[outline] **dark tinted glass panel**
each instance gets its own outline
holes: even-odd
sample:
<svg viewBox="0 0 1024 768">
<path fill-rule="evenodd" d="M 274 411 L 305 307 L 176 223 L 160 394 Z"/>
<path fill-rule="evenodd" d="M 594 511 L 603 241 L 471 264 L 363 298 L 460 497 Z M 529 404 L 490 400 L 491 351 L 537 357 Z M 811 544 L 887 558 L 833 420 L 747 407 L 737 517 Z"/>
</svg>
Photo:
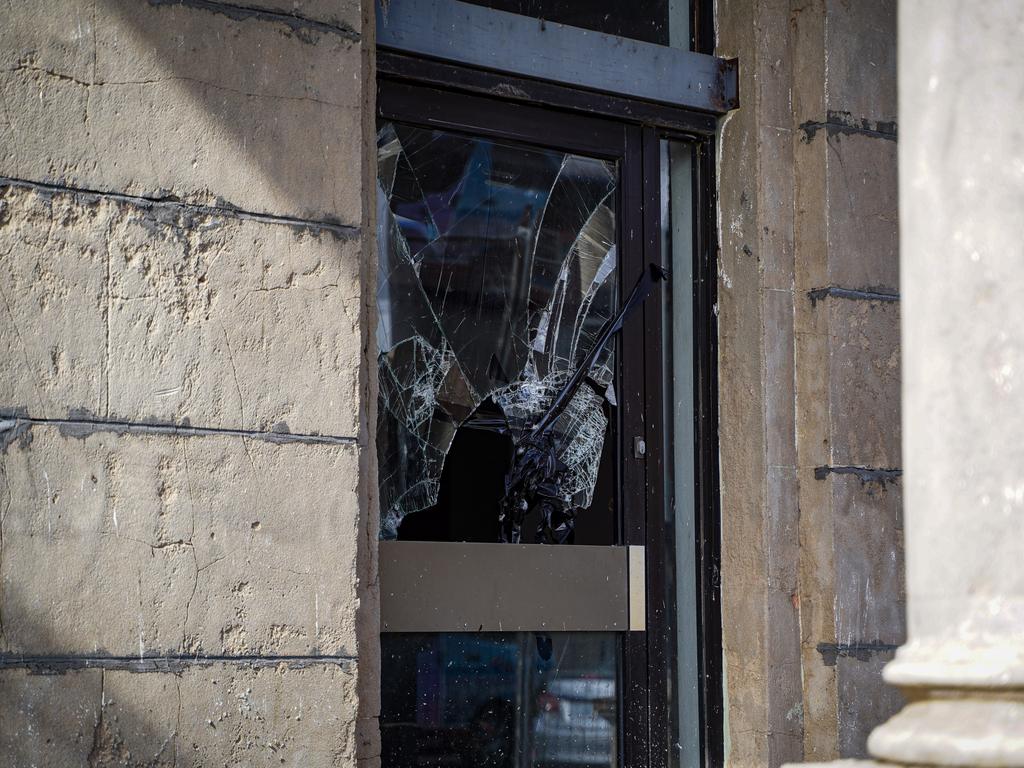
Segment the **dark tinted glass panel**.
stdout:
<svg viewBox="0 0 1024 768">
<path fill-rule="evenodd" d="M 386 634 L 382 636 L 382 765 L 386 768 L 445 766 L 453 768 L 511 768 L 571 766 L 609 768 L 618 765 L 618 641 L 613 633 L 558 633 L 550 635 L 527 633 L 456 633 L 450 634 Z"/>
<path fill-rule="evenodd" d="M 547 414 L 555 413 L 543 456 L 547 473 L 537 495 L 579 520 L 559 542 L 615 543 L 612 431 L 616 399 L 613 343 L 601 348 L 596 339 L 617 312 L 617 165 L 603 160 L 388 122 L 379 128 L 378 242 L 379 377 L 378 448 L 383 538 L 472 541 L 518 540 L 519 530 L 528 532 L 521 541 L 549 540 L 554 529 L 542 504 L 526 505 L 522 525 L 508 524 L 509 472 Z M 567 390 L 575 375 L 586 374 L 578 388 Z M 564 392 L 564 409 L 551 410 Z"/>
<path fill-rule="evenodd" d="M 617 0 L 466 0 L 473 4 L 582 28 L 663 45 L 669 45 L 669 0 L 632 0 L 628 4 Z"/>
</svg>

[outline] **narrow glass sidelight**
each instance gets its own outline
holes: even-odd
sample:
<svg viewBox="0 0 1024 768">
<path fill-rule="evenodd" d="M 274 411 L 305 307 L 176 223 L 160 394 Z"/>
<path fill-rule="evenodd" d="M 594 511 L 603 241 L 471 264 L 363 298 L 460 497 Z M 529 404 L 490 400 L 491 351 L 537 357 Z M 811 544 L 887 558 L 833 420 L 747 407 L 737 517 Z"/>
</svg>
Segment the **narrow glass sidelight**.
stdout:
<svg viewBox="0 0 1024 768">
<path fill-rule="evenodd" d="M 541 541 L 572 541 L 575 512 L 592 506 L 603 466 L 608 464 L 609 416 L 616 403 L 613 344 L 600 344 L 619 308 L 616 236 L 618 165 L 599 159 L 385 121 L 378 133 L 378 329 L 379 367 L 378 450 L 383 538 L 395 538 L 408 515 L 451 504 L 461 472 L 471 484 L 485 483 L 491 473 L 489 492 L 476 493 L 474 509 L 461 509 L 458 515 L 493 516 L 496 528 L 479 539 L 518 541 L 528 505 Z M 515 477 L 507 471 L 530 461 L 551 466 L 507 507 Z M 545 448 L 538 451 L 534 430 L 548 416 Z M 534 505 L 523 496 L 551 501 Z"/>
</svg>

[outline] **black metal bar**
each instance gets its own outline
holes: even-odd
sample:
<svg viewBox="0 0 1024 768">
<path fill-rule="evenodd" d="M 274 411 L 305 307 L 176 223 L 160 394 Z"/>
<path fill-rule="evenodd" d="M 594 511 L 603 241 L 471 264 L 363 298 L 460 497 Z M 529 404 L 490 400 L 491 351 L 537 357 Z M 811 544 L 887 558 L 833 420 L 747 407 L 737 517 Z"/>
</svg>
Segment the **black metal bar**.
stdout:
<svg viewBox="0 0 1024 768">
<path fill-rule="evenodd" d="M 677 107 L 595 91 L 575 88 L 547 81 L 488 71 L 381 49 L 377 56 L 378 77 L 450 88 L 469 93 L 498 97 L 511 102 L 545 106 L 563 111 L 574 112 L 674 130 L 697 137 L 714 134 L 717 123 L 716 116 Z"/>
<path fill-rule="evenodd" d="M 456 93 L 442 88 L 425 87 L 411 83 L 384 79 L 378 83 L 378 113 L 389 119 L 459 133 L 504 139 L 615 160 L 622 157 L 625 128 L 622 124 L 599 118 L 574 114 L 555 114 L 544 108 L 522 104 L 510 104 L 498 98 Z"/>
<path fill-rule="evenodd" d="M 537 78 L 721 115 L 737 107 L 737 69 L 735 61 L 563 25 L 452 0 L 389 0 L 377 3 L 377 47 L 523 76 Z"/>
<path fill-rule="evenodd" d="M 628 319 L 619 338 L 617 356 L 620 373 L 618 394 L 620 417 L 619 448 L 620 494 L 624 544 L 644 545 L 647 537 L 645 488 L 646 478 L 644 462 L 633 457 L 632 446 L 635 437 L 645 438 L 646 415 L 642 396 L 644 385 L 644 333 L 643 314 L 638 312 Z M 623 637 L 622 716 L 623 766 L 645 766 L 649 759 L 649 727 L 647 694 L 649 683 L 647 648 L 647 633 L 629 633 Z M 634 274 L 645 267 L 642 233 L 643 229 L 644 192 L 642 157 L 642 134 L 639 128 L 628 128 L 627 144 L 620 177 L 621 193 L 619 202 L 620 274 Z"/>
<path fill-rule="evenodd" d="M 724 693 L 723 689 L 720 554 L 721 527 L 719 486 L 717 276 L 718 247 L 716 222 L 715 141 L 710 139 L 698 146 L 694 191 L 697 218 L 694 230 L 694 325 L 696 330 L 694 371 L 695 381 L 697 480 L 697 561 L 699 565 L 699 634 L 702 652 L 700 661 L 702 749 L 706 765 L 712 768 L 724 765 Z"/>
<path fill-rule="evenodd" d="M 647 420 L 645 461 L 646 487 L 647 578 L 648 734 L 648 768 L 669 768 L 672 737 L 668 684 L 671 653 L 670 644 L 674 638 L 667 604 L 670 548 L 666 528 L 666 442 L 663 438 L 671 416 L 665 406 L 665 384 L 666 346 L 665 309 L 669 292 L 659 291 L 644 304 L 644 358 L 645 378 L 644 397 Z M 643 130 L 644 222 L 643 226 L 645 259 L 669 271 L 669 255 L 662 253 L 661 232 L 661 161 L 659 136 L 652 127 Z"/>
<path fill-rule="evenodd" d="M 659 265 L 652 262 L 644 270 L 616 316 L 605 323 L 587 357 L 582 361 L 574 374 L 558 393 L 548 410 L 533 428 L 533 433 L 540 433 L 549 428 L 578 390 L 583 381 L 591 372 L 597 358 L 609 341 L 623 326 L 633 312 L 641 308 L 657 282 L 667 279 L 668 272 Z"/>
</svg>

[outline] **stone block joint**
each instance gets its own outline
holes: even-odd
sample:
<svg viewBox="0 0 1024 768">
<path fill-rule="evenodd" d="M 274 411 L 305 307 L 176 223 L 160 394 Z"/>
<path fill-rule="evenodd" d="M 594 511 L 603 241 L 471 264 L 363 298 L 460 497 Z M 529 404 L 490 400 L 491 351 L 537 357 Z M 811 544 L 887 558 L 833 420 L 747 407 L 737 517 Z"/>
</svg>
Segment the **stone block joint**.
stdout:
<svg viewBox="0 0 1024 768">
<path fill-rule="evenodd" d="M 331 232 L 343 239 L 357 239 L 360 235 L 360 227 L 326 219 L 311 219 L 251 211 L 231 205 L 207 205 L 183 201 L 173 196 L 143 196 L 12 177 L 0 176 L 0 190 L 11 187 L 34 190 L 45 195 L 64 193 L 72 195 L 87 203 L 105 199 L 151 210 L 170 209 L 196 214 L 234 218 L 287 226 L 305 230 L 322 230 Z"/>
<path fill-rule="evenodd" d="M 35 418 L 8 412 L 0 407 L 0 446 L 5 446 L 14 439 L 20 437 L 35 425 L 56 427 L 63 436 L 82 438 L 93 433 L 102 432 L 117 434 L 152 434 L 185 437 L 217 436 L 250 438 L 277 444 L 286 444 L 290 443 L 351 446 L 358 444 L 358 438 L 351 436 L 323 435 L 308 433 L 294 433 L 283 431 L 261 431 L 238 429 L 193 426 L 186 424 L 174 424 L 103 420 Z"/>
</svg>

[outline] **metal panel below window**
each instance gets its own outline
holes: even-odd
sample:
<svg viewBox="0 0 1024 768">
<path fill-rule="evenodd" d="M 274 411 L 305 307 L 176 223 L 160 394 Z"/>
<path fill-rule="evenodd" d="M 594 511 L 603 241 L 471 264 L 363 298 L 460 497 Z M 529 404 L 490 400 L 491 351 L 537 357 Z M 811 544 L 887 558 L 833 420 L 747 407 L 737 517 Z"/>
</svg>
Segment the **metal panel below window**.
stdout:
<svg viewBox="0 0 1024 768">
<path fill-rule="evenodd" d="M 643 568 L 643 547 L 384 541 L 380 542 L 381 623 L 383 632 L 610 631 L 644 630 L 644 582 L 642 573 L 630 575 L 630 566 Z"/>
</svg>

